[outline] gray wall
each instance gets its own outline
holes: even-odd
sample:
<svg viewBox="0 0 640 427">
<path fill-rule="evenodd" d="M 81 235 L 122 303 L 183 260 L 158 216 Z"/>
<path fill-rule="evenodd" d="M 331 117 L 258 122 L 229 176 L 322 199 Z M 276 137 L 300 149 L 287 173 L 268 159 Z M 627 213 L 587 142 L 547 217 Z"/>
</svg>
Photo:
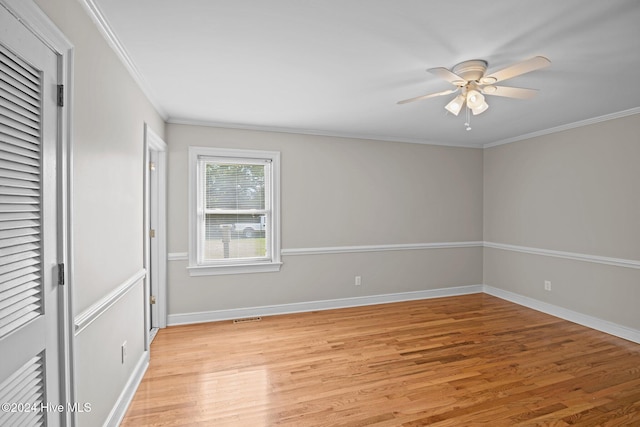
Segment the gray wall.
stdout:
<svg viewBox="0 0 640 427">
<path fill-rule="evenodd" d="M 640 123 L 640 115 L 634 115 L 484 150 L 484 241 L 603 257 L 640 261 Z M 640 270 L 583 261 L 564 259 L 485 247 L 484 258 L 484 283 L 505 290 L 638 330 L 640 326 L 638 303 L 640 299 Z M 552 281 L 552 292 L 544 291 L 544 280 Z"/>
<path fill-rule="evenodd" d="M 169 147 L 168 246 L 170 253 L 187 253 L 188 240 L 187 191 L 188 146 L 197 146 L 274 150 L 281 152 L 282 249 L 421 243 L 482 241 L 482 150 L 474 149 L 243 130 L 173 124 L 168 124 L 166 136 Z M 414 291 L 480 284 L 482 279 L 482 247 L 361 253 L 283 256 L 284 265 L 279 273 L 260 273 L 226 276 L 189 277 L 186 260 L 169 261 L 169 315 Z M 354 287 L 355 275 L 362 275 L 362 287 Z"/>
<path fill-rule="evenodd" d="M 37 0 L 38 4 L 74 45 L 72 143 L 74 156 L 72 165 L 73 193 L 73 257 L 74 279 L 71 290 L 75 317 L 93 307 L 143 268 L 143 131 L 145 121 L 159 136 L 164 134 L 164 123 L 95 26 L 77 0 Z M 100 317 L 75 337 L 76 346 L 75 357 L 78 401 L 92 403 L 92 411 L 78 415 L 79 426 L 102 426 L 144 352 L 143 282 L 139 280 L 135 286 Z M 125 340 L 129 344 L 126 364 L 121 364 L 120 347 Z"/>
</svg>

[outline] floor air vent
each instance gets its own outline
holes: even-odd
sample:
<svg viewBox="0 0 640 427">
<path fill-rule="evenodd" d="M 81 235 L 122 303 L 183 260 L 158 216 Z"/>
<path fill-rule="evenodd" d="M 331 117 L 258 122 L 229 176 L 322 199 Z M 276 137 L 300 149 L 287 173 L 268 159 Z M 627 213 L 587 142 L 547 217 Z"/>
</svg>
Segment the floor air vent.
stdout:
<svg viewBox="0 0 640 427">
<path fill-rule="evenodd" d="M 261 321 L 261 317 L 247 317 L 249 318 L 235 319 L 234 318 L 233 323 L 236 324 L 242 323 L 253 322 Z"/>
</svg>

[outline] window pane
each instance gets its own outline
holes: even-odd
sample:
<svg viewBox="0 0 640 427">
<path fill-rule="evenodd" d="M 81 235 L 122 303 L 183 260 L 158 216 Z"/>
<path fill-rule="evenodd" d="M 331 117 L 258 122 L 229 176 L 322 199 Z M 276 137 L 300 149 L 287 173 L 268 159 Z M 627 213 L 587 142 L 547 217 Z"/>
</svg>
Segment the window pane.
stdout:
<svg viewBox="0 0 640 427">
<path fill-rule="evenodd" d="M 205 211 L 203 260 L 237 260 L 267 257 L 267 243 L 266 234 L 268 226 L 265 200 L 265 186 L 267 182 L 268 164 L 255 164 L 240 162 L 230 162 L 208 159 L 202 163 L 205 169 L 203 191 Z M 257 210 L 262 212 L 254 214 L 239 213 L 238 211 Z M 211 210 L 219 211 L 213 214 Z"/>
<path fill-rule="evenodd" d="M 263 258 L 267 256 L 265 231 L 266 233 L 267 215 L 225 214 L 207 214 L 205 222 L 204 259 L 209 260 L 237 259 L 246 258 Z"/>
<path fill-rule="evenodd" d="M 231 210 L 248 209 L 265 209 L 265 173 L 266 166 L 262 164 L 237 164 L 213 162 L 205 162 L 205 209 L 227 209 Z"/>
</svg>

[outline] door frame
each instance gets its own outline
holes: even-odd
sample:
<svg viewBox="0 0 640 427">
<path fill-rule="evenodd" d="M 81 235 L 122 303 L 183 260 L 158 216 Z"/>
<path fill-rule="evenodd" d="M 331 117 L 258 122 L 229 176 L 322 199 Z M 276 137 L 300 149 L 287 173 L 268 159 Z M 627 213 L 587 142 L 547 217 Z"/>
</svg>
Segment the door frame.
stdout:
<svg viewBox="0 0 640 427">
<path fill-rule="evenodd" d="M 163 328 L 167 326 L 167 254 L 166 231 L 167 227 L 166 212 L 167 176 L 167 145 L 160 136 L 153 131 L 147 123 L 144 123 L 144 197 L 144 215 L 143 228 L 144 250 L 144 267 L 148 273 L 145 278 L 145 295 L 144 302 L 145 324 L 145 349 L 148 350 L 151 342 L 158 328 Z M 149 298 L 152 291 L 156 297 L 156 309 L 152 317 Z M 153 243 L 150 243 L 149 234 L 152 225 L 156 233 Z M 156 161 L 154 175 L 150 170 L 150 161 L 153 156 Z"/>
<path fill-rule="evenodd" d="M 61 398 L 66 402 L 76 402 L 76 387 L 74 372 L 74 341 L 75 333 L 73 305 L 73 285 L 72 208 L 73 204 L 72 195 L 72 134 L 70 130 L 72 126 L 73 62 L 74 47 L 62 32 L 51 20 L 33 1 L 15 0 L 0 0 L 0 7 L 4 7 L 41 41 L 58 56 L 58 84 L 63 85 L 64 102 L 62 107 L 58 107 L 57 163 L 58 175 L 57 227 L 58 237 L 58 263 L 65 264 L 64 285 L 59 286 L 59 316 L 60 340 L 59 344 L 60 354 L 60 388 Z M 68 426 L 76 426 L 76 412 L 63 411 L 62 424 Z"/>
</svg>

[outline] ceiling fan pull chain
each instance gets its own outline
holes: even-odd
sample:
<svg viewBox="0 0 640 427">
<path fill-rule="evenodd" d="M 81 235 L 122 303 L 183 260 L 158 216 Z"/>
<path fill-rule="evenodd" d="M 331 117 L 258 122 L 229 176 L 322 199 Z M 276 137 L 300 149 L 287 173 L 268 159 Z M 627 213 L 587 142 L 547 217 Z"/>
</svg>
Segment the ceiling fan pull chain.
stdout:
<svg viewBox="0 0 640 427">
<path fill-rule="evenodd" d="M 470 131 L 471 130 L 470 123 L 471 119 L 470 110 L 469 108 L 466 108 L 466 121 L 464 124 L 466 131 Z"/>
</svg>

